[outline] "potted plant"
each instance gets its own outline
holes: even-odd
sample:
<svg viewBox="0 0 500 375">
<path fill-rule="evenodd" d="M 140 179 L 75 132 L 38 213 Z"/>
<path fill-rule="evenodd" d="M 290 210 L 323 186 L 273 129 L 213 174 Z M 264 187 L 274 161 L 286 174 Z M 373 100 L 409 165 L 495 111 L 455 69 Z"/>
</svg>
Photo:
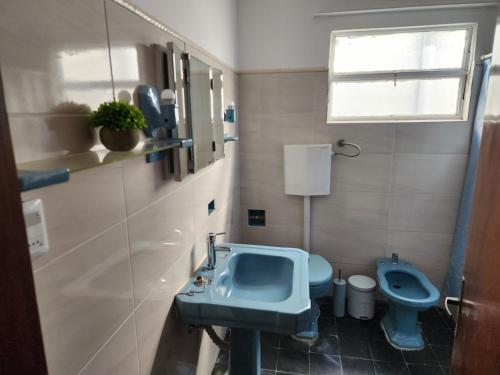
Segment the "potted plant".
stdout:
<svg viewBox="0 0 500 375">
<path fill-rule="evenodd" d="M 95 127 L 101 127 L 99 134 L 102 144 L 111 151 L 128 151 L 134 148 L 139 143 L 139 130 L 147 127 L 143 113 L 136 107 L 127 103 L 116 101 L 102 103 L 92 114 L 92 122 Z"/>
</svg>

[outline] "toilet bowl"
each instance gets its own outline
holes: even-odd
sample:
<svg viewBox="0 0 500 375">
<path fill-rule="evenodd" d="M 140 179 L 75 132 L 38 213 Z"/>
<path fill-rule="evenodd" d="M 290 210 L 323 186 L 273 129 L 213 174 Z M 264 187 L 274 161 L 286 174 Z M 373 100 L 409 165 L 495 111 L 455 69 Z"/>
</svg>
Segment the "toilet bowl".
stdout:
<svg viewBox="0 0 500 375">
<path fill-rule="evenodd" d="M 380 291 L 388 300 L 389 304 L 389 308 L 387 313 L 382 320 L 381 325 L 390 344 L 399 349 L 406 350 L 420 350 L 424 348 L 425 344 L 421 333 L 421 329 L 417 326 L 418 312 L 426 310 L 433 306 L 438 302 L 440 294 L 436 287 L 429 281 L 427 277 L 411 264 L 403 261 L 399 261 L 395 263 L 389 258 L 378 259 L 377 266 L 377 277 Z"/>
<path fill-rule="evenodd" d="M 313 254 L 309 254 L 309 291 L 311 302 L 311 330 L 305 331 L 293 336 L 295 338 L 301 341 L 314 342 L 318 337 L 318 319 L 320 315 L 320 310 L 316 300 L 329 294 L 332 284 L 333 269 L 329 262 L 319 255 Z"/>
</svg>

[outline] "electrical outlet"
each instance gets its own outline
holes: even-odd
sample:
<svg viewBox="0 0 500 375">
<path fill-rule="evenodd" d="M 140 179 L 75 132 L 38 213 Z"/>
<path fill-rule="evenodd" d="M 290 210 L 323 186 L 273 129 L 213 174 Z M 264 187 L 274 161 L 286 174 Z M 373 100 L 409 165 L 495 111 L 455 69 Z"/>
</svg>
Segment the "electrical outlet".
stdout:
<svg viewBox="0 0 500 375">
<path fill-rule="evenodd" d="M 49 249 L 48 237 L 43 206 L 41 199 L 34 199 L 34 200 L 23 202 L 23 211 L 26 228 L 26 231 L 30 253 L 32 257 L 37 257 L 48 253 Z"/>
</svg>

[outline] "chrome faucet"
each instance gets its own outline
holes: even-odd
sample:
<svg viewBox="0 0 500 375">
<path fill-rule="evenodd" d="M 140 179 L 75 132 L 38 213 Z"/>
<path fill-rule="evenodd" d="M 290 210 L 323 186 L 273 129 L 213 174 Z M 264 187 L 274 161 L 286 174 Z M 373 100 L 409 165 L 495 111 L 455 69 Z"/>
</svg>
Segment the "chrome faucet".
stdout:
<svg viewBox="0 0 500 375">
<path fill-rule="evenodd" d="M 231 247 L 221 246 L 215 246 L 216 238 L 219 235 L 227 234 L 225 232 L 217 233 L 210 232 L 208 235 L 207 240 L 208 238 L 207 245 L 207 269 L 211 270 L 216 268 L 216 252 L 219 251 L 227 251 L 227 252 L 231 251 Z"/>
<path fill-rule="evenodd" d="M 392 264 L 398 264 L 399 262 L 399 258 L 398 253 L 392 253 Z"/>
</svg>

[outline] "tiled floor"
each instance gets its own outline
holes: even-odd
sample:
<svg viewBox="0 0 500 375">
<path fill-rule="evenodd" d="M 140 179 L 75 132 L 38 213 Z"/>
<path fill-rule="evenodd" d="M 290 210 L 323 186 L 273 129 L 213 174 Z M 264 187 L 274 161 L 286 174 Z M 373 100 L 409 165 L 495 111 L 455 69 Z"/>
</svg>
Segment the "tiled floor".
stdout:
<svg viewBox="0 0 500 375">
<path fill-rule="evenodd" d="M 421 314 L 420 319 L 427 345 L 424 350 L 416 352 L 402 352 L 391 347 L 387 342 L 379 325 L 380 318 L 384 315 L 386 307 L 383 303 L 377 304 L 376 317 L 370 321 L 361 321 L 348 317 L 334 319 L 331 314 L 331 299 L 326 298 L 321 301 L 322 316 L 319 322 L 320 336 L 318 342 L 312 346 L 300 343 L 287 336 L 268 333 L 262 333 L 261 339 L 262 351 L 261 355 L 262 375 L 283 375 L 287 374 L 308 375 L 434 375 L 449 374 L 452 346 L 452 322 L 447 318 L 442 310 L 432 309 Z M 226 375 L 228 357 L 227 353 L 221 352 L 214 369 L 212 375 Z"/>
</svg>

